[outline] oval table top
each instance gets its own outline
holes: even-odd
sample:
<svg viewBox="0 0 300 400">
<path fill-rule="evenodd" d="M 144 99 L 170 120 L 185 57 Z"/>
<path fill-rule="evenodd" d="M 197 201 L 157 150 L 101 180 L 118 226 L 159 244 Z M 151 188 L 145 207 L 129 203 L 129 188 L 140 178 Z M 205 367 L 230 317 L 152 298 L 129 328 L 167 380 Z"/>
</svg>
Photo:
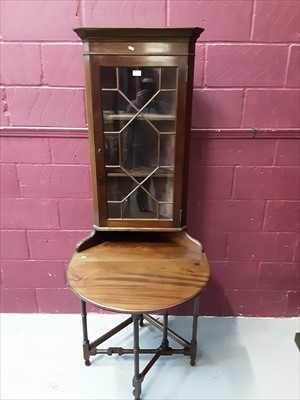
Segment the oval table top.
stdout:
<svg viewBox="0 0 300 400">
<path fill-rule="evenodd" d="M 127 313 L 149 313 L 164 310 L 181 304 L 191 299 L 204 289 L 209 278 L 209 266 L 205 255 L 202 251 L 200 243 L 196 244 L 185 240 L 172 240 L 166 239 L 153 242 L 136 240 L 130 241 L 106 241 L 81 252 L 75 253 L 68 267 L 67 276 L 69 284 L 73 291 L 84 300 L 104 309 Z"/>
</svg>

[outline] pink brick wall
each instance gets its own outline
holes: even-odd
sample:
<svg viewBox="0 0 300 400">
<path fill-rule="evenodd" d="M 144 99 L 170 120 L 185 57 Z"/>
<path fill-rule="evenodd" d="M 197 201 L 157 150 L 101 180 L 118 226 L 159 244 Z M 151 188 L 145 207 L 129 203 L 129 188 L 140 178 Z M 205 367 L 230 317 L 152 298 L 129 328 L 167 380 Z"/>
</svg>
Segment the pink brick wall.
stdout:
<svg viewBox="0 0 300 400">
<path fill-rule="evenodd" d="M 299 315 L 299 111 L 299 71 L 300 63 L 299 26 L 299 2 L 295 0 L 114 0 L 39 0 L 1 0 L 1 9 L 1 136 L 1 309 L 5 312 L 79 312 L 79 302 L 66 285 L 65 270 L 77 241 L 89 233 L 92 225 L 92 214 L 84 91 L 82 46 L 72 29 L 81 26 L 136 27 L 162 27 L 201 26 L 206 30 L 197 44 L 191 145 L 188 231 L 203 243 L 211 264 L 212 277 L 201 301 L 201 313 L 211 315 L 290 316 Z M 186 306 L 174 312 L 188 313 L 191 309 Z"/>
</svg>

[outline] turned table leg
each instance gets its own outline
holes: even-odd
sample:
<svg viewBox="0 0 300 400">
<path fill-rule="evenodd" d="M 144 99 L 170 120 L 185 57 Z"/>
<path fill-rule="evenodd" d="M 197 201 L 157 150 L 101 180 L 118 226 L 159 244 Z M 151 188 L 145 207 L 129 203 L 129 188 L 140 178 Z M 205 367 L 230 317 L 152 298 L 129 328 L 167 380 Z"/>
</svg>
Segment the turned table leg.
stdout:
<svg viewBox="0 0 300 400">
<path fill-rule="evenodd" d="M 141 392 L 141 383 L 142 385 L 143 378 L 139 371 L 139 325 L 140 317 L 142 317 L 138 314 L 132 314 L 133 322 L 133 343 L 134 365 L 134 370 L 133 385 L 134 389 L 133 393 L 135 400 L 140 400 Z"/>
<path fill-rule="evenodd" d="M 87 323 L 86 302 L 82 300 L 81 301 L 81 315 L 82 319 L 83 339 L 83 353 L 86 367 L 87 365 L 88 367 L 91 363 L 90 362 L 90 352 L 89 354 L 90 346 L 88 338 Z"/>
<path fill-rule="evenodd" d="M 194 302 L 193 317 L 192 331 L 191 350 L 191 359 L 190 364 L 191 366 L 195 366 L 196 361 L 197 349 L 197 330 L 198 324 L 199 304 L 199 295 L 195 298 Z"/>
</svg>

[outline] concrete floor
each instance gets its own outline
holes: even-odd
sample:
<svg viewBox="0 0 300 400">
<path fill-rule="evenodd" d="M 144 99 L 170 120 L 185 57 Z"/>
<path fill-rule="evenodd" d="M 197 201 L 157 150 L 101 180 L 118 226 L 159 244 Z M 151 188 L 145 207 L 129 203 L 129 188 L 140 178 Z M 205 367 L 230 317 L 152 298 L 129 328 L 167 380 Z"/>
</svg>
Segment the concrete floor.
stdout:
<svg viewBox="0 0 300 400">
<path fill-rule="evenodd" d="M 299 399 L 299 352 L 294 342 L 295 333 L 299 330 L 299 319 L 211 318 L 200 318 L 198 334 L 198 359 L 195 367 L 190 366 L 188 357 L 180 355 L 169 357 L 161 357 L 147 375 L 143 383 L 142 399 L 147 400 L 178 399 L 182 400 L 203 399 L 273 399 Z M 70 400 L 109 399 L 133 400 L 132 389 L 133 363 L 132 356 L 95 356 L 90 367 L 86 367 L 82 361 L 81 336 L 81 320 L 79 315 L 1 314 L 1 400 L 33 400 L 66 399 Z M 120 315 L 104 315 L 90 314 L 89 319 L 90 340 L 93 340 L 127 317 Z M 140 334 L 141 346 L 159 347 L 162 332 L 145 324 Z M 190 341 L 190 317 L 170 317 L 170 327 Z M 110 345 L 128 347 L 132 346 L 131 325 L 109 341 Z M 142 356 L 142 366 L 149 360 L 149 356 Z"/>
</svg>

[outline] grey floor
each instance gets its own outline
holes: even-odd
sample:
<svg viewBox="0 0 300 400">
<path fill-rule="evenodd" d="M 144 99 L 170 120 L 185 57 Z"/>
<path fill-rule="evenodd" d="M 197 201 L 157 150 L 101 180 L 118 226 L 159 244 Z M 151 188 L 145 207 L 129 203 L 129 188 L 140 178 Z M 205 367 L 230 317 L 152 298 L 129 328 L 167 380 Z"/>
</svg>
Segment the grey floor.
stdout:
<svg viewBox="0 0 300 400">
<path fill-rule="evenodd" d="M 178 399 L 182 400 L 203 399 L 299 399 L 299 352 L 294 342 L 295 333 L 299 330 L 299 319 L 211 318 L 200 318 L 198 334 L 198 355 L 196 367 L 190 366 L 188 357 L 180 355 L 169 357 L 161 357 L 147 375 L 143 383 L 142 399 L 147 400 Z M 90 367 L 83 366 L 81 346 L 81 323 L 79 315 L 47 315 L 1 314 L 1 400 L 33 400 L 66 399 L 71 400 L 108 399 L 132 399 L 132 379 L 133 371 L 132 356 L 95 356 Z M 95 339 L 125 318 L 121 315 L 104 315 L 90 314 L 89 319 L 90 340 Z M 141 346 L 159 346 L 162 333 L 153 327 L 144 326 L 140 332 Z M 175 317 L 170 319 L 170 327 L 190 340 L 190 317 Z M 131 347 L 132 341 L 131 326 L 110 340 L 110 345 L 116 346 Z M 148 361 L 149 357 L 143 355 L 142 360 L 143 365 Z"/>
</svg>

